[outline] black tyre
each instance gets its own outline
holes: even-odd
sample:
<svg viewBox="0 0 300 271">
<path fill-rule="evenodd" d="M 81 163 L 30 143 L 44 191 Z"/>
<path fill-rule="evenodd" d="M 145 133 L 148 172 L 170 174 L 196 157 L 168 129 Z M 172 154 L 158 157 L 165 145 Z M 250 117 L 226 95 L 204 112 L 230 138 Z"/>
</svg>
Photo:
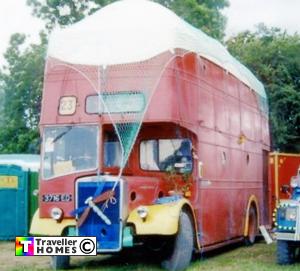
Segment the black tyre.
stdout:
<svg viewBox="0 0 300 271">
<path fill-rule="evenodd" d="M 189 216 L 186 212 L 182 212 L 180 216 L 179 223 L 179 228 L 172 247 L 167 257 L 163 260 L 161 264 L 164 269 L 168 270 L 177 271 L 186 269 L 189 265 L 191 260 L 194 246 L 194 229 L 191 220 Z"/>
<path fill-rule="evenodd" d="M 64 269 L 68 269 L 70 265 L 70 256 L 52 256 L 51 259 L 51 265 L 54 270 Z"/>
<path fill-rule="evenodd" d="M 285 265 L 292 264 L 295 262 L 295 255 L 296 247 L 294 246 L 294 242 L 282 240 L 278 240 L 277 243 L 277 263 L 281 265 Z"/>
<path fill-rule="evenodd" d="M 245 244 L 248 246 L 254 245 L 256 237 L 258 233 L 258 221 L 256 209 L 254 206 L 251 206 L 249 212 L 248 228 L 248 232 L 246 237 L 245 238 Z"/>
<path fill-rule="evenodd" d="M 174 242 L 174 238 L 170 237 L 163 238 L 160 236 L 152 236 L 145 242 L 145 251 L 146 255 L 151 255 L 152 258 L 159 262 L 161 262 L 165 259 L 170 255 L 170 252 L 173 247 Z"/>
</svg>

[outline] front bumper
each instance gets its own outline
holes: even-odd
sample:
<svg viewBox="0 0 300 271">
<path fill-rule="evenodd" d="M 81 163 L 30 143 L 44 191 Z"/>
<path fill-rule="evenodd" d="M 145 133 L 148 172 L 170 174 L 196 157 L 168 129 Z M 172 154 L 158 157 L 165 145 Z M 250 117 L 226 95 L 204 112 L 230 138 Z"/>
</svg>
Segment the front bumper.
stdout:
<svg viewBox="0 0 300 271">
<path fill-rule="evenodd" d="M 276 236 L 275 234 L 277 240 L 296 241 L 300 241 L 300 234 L 292 233 L 280 232 L 276 232 Z"/>
</svg>

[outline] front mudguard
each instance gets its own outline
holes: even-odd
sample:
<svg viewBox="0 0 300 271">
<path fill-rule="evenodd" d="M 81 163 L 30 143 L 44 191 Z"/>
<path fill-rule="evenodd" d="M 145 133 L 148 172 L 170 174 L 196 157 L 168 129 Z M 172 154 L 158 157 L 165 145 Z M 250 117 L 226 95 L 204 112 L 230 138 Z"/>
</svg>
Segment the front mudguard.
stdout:
<svg viewBox="0 0 300 271">
<path fill-rule="evenodd" d="M 66 228 L 72 226 L 76 227 L 76 223 L 75 219 L 63 219 L 62 221 L 58 222 L 55 220 L 51 218 L 40 218 L 39 213 L 39 209 L 37 209 L 34 215 L 31 223 L 30 232 L 31 235 L 48 236 L 61 236 Z"/>
<path fill-rule="evenodd" d="M 127 220 L 127 224 L 134 226 L 136 236 L 137 235 L 175 235 L 178 231 L 178 224 L 180 215 L 183 208 L 187 208 L 189 210 L 194 227 L 196 225 L 194 213 L 191 205 L 188 200 L 183 198 L 175 202 L 145 206 L 148 210 L 148 214 L 146 218 L 142 219 L 139 215 L 137 211 L 138 208 L 134 209 L 129 215 Z"/>
</svg>

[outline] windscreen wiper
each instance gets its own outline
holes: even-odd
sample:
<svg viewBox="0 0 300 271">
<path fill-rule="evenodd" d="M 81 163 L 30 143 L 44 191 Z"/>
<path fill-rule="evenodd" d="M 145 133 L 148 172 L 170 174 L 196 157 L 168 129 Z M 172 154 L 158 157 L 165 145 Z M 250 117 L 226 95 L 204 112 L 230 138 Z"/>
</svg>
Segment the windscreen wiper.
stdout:
<svg viewBox="0 0 300 271">
<path fill-rule="evenodd" d="M 64 136 L 70 131 L 72 130 L 73 126 L 68 126 L 68 129 L 65 131 L 64 131 L 57 136 L 53 139 L 52 143 L 54 143 L 58 140 Z"/>
</svg>

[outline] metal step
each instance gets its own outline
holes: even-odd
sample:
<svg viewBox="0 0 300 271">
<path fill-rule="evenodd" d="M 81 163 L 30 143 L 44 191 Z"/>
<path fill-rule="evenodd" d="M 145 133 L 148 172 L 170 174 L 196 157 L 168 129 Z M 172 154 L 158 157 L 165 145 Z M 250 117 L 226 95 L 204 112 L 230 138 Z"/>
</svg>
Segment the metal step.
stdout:
<svg viewBox="0 0 300 271">
<path fill-rule="evenodd" d="M 259 229 L 267 244 L 272 244 L 273 242 L 273 241 L 272 237 L 270 233 L 267 229 L 268 228 L 269 230 L 269 227 L 267 227 L 263 225 L 261 225 L 260 227 L 259 225 Z"/>
</svg>

